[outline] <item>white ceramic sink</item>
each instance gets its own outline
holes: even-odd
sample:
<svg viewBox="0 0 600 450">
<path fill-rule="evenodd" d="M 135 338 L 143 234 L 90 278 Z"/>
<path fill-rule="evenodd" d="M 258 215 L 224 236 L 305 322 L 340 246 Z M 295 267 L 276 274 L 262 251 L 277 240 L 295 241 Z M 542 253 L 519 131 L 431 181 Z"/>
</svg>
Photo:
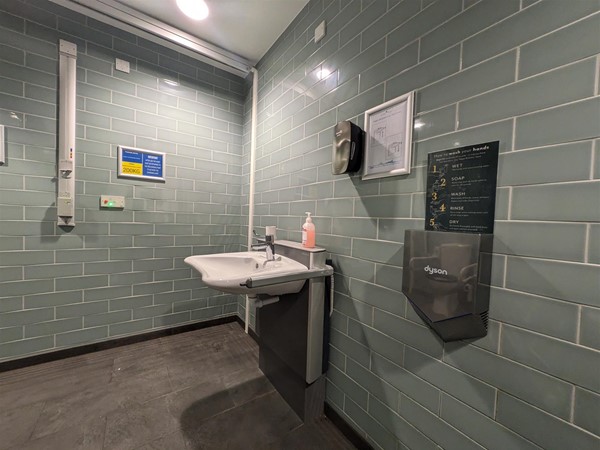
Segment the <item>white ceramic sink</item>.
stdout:
<svg viewBox="0 0 600 450">
<path fill-rule="evenodd" d="M 265 253 L 261 252 L 236 252 L 230 253 L 188 256 L 184 261 L 198 271 L 202 276 L 202 281 L 207 285 L 215 289 L 230 293 L 253 295 L 268 295 L 275 296 L 299 292 L 307 279 L 318 275 L 314 269 L 310 270 L 302 264 L 285 256 L 276 255 L 276 261 L 267 261 Z"/>
</svg>

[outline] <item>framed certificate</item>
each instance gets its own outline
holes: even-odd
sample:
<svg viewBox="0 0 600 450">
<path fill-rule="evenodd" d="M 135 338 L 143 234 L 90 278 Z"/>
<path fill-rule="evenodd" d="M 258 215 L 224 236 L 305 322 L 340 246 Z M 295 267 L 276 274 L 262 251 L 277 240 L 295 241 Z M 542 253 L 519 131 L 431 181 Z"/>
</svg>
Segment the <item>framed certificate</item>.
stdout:
<svg viewBox="0 0 600 450">
<path fill-rule="evenodd" d="M 366 133 L 365 145 L 364 166 L 362 180 L 399 175 L 409 174 L 411 169 L 412 140 L 414 91 L 401 96 L 366 111 L 364 120 Z"/>
</svg>

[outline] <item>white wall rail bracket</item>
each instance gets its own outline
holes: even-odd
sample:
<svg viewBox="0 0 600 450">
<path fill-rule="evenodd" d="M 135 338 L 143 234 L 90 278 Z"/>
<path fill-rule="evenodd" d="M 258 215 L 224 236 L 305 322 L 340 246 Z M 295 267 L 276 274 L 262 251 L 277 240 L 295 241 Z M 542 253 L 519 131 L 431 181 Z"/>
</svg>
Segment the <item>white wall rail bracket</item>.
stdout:
<svg viewBox="0 0 600 450">
<path fill-rule="evenodd" d="M 76 126 L 76 72 L 77 50 L 76 44 L 63 40 L 59 40 L 59 116 L 57 162 L 57 197 L 56 201 L 57 215 L 57 225 L 63 227 L 74 227 L 75 197 L 75 148 Z"/>
</svg>

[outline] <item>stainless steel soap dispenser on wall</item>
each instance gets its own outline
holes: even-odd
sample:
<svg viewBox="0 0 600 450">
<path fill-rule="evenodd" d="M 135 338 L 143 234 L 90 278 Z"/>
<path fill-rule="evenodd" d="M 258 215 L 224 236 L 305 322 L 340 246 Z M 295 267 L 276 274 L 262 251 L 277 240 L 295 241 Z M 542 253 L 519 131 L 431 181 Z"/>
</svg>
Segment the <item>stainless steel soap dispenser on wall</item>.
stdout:
<svg viewBox="0 0 600 450">
<path fill-rule="evenodd" d="M 363 141 L 364 133 L 362 129 L 349 121 L 342 121 L 337 124 L 334 129 L 334 140 L 332 150 L 332 174 L 337 175 L 351 172 L 355 172 L 359 170 L 361 166 L 363 151 Z"/>
</svg>

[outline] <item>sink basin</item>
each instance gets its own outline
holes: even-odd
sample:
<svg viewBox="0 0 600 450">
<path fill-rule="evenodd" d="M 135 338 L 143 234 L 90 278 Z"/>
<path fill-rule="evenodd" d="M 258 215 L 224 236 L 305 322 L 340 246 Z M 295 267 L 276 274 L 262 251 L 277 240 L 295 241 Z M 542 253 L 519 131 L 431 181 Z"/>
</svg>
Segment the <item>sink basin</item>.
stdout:
<svg viewBox="0 0 600 450">
<path fill-rule="evenodd" d="M 183 261 L 190 265 L 202 275 L 202 279 L 205 284 L 215 289 L 230 293 L 251 295 L 267 295 L 274 296 L 299 292 L 307 279 L 322 273 L 321 276 L 330 274 L 327 269 L 315 270 L 310 270 L 304 265 L 288 257 L 276 255 L 276 261 L 267 261 L 265 253 L 259 252 L 236 252 L 229 253 L 189 256 Z"/>
</svg>

